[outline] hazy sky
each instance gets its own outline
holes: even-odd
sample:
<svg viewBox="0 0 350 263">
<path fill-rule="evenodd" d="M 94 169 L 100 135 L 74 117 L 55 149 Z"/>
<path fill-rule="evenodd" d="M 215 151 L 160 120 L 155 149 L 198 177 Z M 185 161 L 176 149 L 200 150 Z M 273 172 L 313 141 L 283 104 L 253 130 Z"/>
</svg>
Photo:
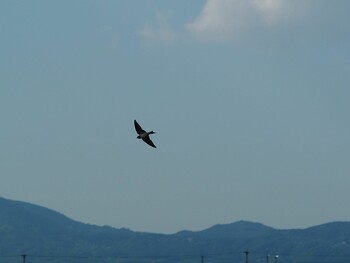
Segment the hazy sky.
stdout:
<svg viewBox="0 0 350 263">
<path fill-rule="evenodd" d="M 81 222 L 149 232 L 172 233 L 185 229 L 201 230 L 218 223 L 230 223 L 241 219 L 258 222 L 277 228 L 302 228 L 331 221 L 350 220 L 349 202 L 350 198 L 350 121 L 350 1 L 346 0 L 206 0 L 199 1 L 179 0 L 71 1 L 8 1 L 0 1 L 0 195 L 5 198 L 30 202 L 53 209 Z M 151 138 L 158 148 L 154 149 L 137 139 L 133 124 L 135 118 L 145 129 L 157 131 Z"/>
</svg>

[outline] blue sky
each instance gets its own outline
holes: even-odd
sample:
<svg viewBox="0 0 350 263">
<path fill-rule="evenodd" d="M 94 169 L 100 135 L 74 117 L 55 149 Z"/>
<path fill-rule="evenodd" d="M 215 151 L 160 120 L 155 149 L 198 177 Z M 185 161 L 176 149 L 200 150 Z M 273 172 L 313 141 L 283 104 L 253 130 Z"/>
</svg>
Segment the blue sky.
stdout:
<svg viewBox="0 0 350 263">
<path fill-rule="evenodd" d="M 349 147 L 350 47 L 350 1 L 309 0 L 305 1 L 249 0 L 165 1 L 161 0 L 129 1 L 63 1 L 0 1 L 0 153 L 1 195 L 6 198 L 30 202 L 54 209 L 72 218 L 86 223 L 124 227 L 137 231 L 172 233 L 185 229 L 200 230 L 218 223 L 230 223 L 241 219 L 259 222 L 278 228 L 302 228 L 331 221 L 350 220 L 350 212 L 348 208 L 350 177 Z M 133 124 L 135 118 L 146 129 L 158 132 L 152 138 L 158 149 L 153 149 L 137 139 Z"/>
</svg>

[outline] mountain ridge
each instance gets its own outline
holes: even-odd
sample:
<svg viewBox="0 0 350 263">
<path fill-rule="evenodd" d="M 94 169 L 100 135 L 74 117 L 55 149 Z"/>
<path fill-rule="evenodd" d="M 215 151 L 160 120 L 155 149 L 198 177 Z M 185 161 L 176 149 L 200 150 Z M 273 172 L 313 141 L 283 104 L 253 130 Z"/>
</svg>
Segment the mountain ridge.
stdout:
<svg viewBox="0 0 350 263">
<path fill-rule="evenodd" d="M 81 223 L 53 210 L 25 202 L 8 200 L 0 197 L 0 256 L 29 254 L 54 257 L 52 255 L 72 255 L 61 262 L 77 262 L 77 256 L 85 263 L 87 258 L 103 257 L 112 258 L 116 257 L 127 259 L 138 257 L 139 261 L 149 262 L 154 256 L 160 262 L 164 263 L 183 262 L 192 262 L 188 255 L 216 255 L 215 262 L 226 263 L 242 259 L 242 252 L 248 250 L 253 252 L 251 257 L 258 257 L 258 253 L 265 254 L 278 253 L 295 260 L 301 255 L 315 255 L 312 262 L 327 262 L 331 257 L 343 255 L 337 262 L 349 262 L 350 255 L 350 222 L 332 222 L 303 229 L 276 229 L 259 223 L 240 220 L 229 224 L 218 224 L 200 231 L 180 231 L 174 234 L 161 234 L 142 232 L 138 232 L 123 228 L 118 229 L 108 226 L 100 226 Z M 329 255 L 323 261 L 319 259 L 319 255 Z M 45 258 L 44 262 L 58 262 Z M 37 263 L 42 258 L 36 258 Z"/>
</svg>

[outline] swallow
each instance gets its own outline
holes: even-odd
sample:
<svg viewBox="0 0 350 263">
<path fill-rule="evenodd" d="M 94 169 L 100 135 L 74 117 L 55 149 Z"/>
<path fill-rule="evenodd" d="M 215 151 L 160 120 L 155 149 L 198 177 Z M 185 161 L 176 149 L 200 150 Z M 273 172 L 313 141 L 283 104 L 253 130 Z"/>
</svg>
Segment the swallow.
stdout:
<svg viewBox="0 0 350 263">
<path fill-rule="evenodd" d="M 157 148 L 151 140 L 149 136 L 151 134 L 155 134 L 155 132 L 153 131 L 147 132 L 141 128 L 141 126 L 136 122 L 138 121 L 134 120 L 134 124 L 136 131 L 138 135 L 137 138 L 142 140 L 149 145 L 155 148 Z"/>
</svg>

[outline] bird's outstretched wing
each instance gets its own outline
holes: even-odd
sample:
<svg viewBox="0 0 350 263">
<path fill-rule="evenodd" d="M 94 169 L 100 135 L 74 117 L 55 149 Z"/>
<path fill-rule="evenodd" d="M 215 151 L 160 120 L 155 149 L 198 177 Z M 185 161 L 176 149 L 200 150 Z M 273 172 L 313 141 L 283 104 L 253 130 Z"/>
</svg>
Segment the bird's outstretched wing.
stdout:
<svg viewBox="0 0 350 263">
<path fill-rule="evenodd" d="M 137 122 L 138 121 L 134 120 L 134 124 L 136 131 L 139 135 L 145 133 L 145 132 Z"/>
<path fill-rule="evenodd" d="M 145 136 L 147 137 L 142 138 L 143 141 L 149 145 L 155 148 L 157 148 L 154 144 L 149 137 L 150 136 Z"/>
</svg>

